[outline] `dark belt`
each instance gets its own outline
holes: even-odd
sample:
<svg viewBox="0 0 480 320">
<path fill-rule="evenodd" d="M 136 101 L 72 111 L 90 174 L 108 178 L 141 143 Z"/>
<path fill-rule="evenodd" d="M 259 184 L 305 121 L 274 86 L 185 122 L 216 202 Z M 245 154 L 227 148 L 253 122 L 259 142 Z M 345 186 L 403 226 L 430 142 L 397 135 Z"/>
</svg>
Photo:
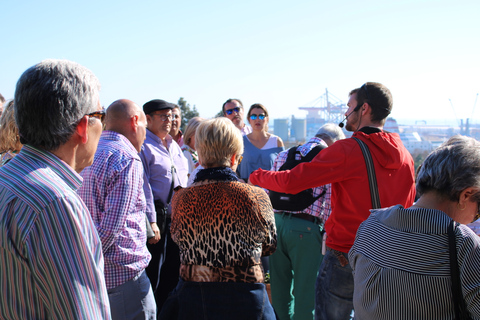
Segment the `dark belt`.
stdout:
<svg viewBox="0 0 480 320">
<path fill-rule="evenodd" d="M 276 212 L 276 214 L 280 214 L 283 215 L 283 214 L 296 218 L 302 219 L 316 224 L 321 225 L 322 224 L 320 219 L 311 215 L 304 213 L 299 213 L 281 212 Z"/>
</svg>

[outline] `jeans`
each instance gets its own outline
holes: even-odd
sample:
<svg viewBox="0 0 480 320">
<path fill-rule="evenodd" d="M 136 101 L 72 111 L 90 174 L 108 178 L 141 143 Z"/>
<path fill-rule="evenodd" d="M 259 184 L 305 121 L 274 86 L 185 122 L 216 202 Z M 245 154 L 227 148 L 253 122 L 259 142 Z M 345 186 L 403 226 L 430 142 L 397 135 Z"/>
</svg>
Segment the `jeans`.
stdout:
<svg viewBox="0 0 480 320">
<path fill-rule="evenodd" d="M 240 320 L 253 319 L 272 320 L 276 319 L 273 309 L 269 301 L 264 283 L 243 283 L 197 282 L 184 281 L 180 279 L 176 288 L 170 294 L 163 307 L 158 319 L 207 320 Z"/>
<path fill-rule="evenodd" d="M 108 294 L 112 317 L 113 320 L 122 319 L 145 319 L 156 320 L 156 304 L 150 282 L 144 270 L 139 275 L 117 287 L 107 290 Z"/>
<path fill-rule="evenodd" d="M 346 264 L 343 268 L 333 250 L 328 249 L 324 257 L 318 273 L 316 284 L 315 317 L 316 320 L 336 320 L 351 319 L 353 312 L 353 298 L 354 284 L 352 270 L 350 264 Z M 348 260 L 348 254 L 342 253 L 343 256 Z"/>
</svg>

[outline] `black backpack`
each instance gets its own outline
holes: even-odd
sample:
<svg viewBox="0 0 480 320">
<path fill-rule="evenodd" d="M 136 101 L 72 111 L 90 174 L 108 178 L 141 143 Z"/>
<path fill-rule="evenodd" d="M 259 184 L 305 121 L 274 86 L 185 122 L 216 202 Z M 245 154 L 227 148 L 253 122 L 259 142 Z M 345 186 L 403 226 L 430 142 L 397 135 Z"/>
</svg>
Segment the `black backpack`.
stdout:
<svg viewBox="0 0 480 320">
<path fill-rule="evenodd" d="M 302 211 L 309 207 L 317 200 L 325 194 L 326 190 L 323 191 L 319 196 L 315 197 L 313 195 L 313 189 L 311 188 L 300 192 L 296 194 L 290 194 L 271 191 L 270 190 L 269 195 L 273 208 L 277 210 L 290 211 Z M 318 145 L 313 148 L 303 157 L 299 160 L 295 159 L 296 154 L 301 152 L 297 151 L 297 147 L 292 147 L 288 152 L 287 158 L 285 162 L 278 171 L 290 170 L 302 162 L 309 162 L 326 146 Z"/>
</svg>

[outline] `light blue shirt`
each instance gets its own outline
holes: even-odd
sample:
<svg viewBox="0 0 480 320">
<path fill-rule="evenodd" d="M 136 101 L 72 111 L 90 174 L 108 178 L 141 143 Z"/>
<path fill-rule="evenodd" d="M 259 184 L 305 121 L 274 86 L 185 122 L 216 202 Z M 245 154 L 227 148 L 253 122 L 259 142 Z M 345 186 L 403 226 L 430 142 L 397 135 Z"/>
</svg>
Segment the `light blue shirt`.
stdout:
<svg viewBox="0 0 480 320">
<path fill-rule="evenodd" d="M 277 147 L 265 149 L 260 149 L 253 145 L 246 136 L 243 136 L 244 150 L 243 157 L 242 161 L 238 167 L 237 171 L 238 171 L 241 179 L 247 181 L 251 173 L 256 170 L 260 168 L 266 170 L 270 170 L 272 167 L 277 156 L 280 152 L 284 150 L 284 147 Z"/>
<path fill-rule="evenodd" d="M 172 171 L 174 171 L 174 175 L 173 189 L 179 186 L 186 187 L 188 178 L 188 163 L 179 145 L 174 141 L 170 135 L 166 136 L 167 145 L 167 149 L 163 144 L 160 138 L 147 129 L 146 138 L 140 153 L 140 157 L 143 163 L 146 180 L 144 184 L 144 190 L 147 201 L 147 212 L 155 212 L 154 204 L 154 200 L 160 200 L 167 205 L 167 200 L 172 183 Z"/>
</svg>

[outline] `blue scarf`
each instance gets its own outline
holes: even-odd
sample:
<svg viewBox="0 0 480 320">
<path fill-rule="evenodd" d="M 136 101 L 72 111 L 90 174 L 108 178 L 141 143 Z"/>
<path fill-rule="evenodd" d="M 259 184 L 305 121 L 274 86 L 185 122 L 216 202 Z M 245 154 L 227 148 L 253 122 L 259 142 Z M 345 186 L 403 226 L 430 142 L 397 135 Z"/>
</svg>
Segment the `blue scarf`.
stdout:
<svg viewBox="0 0 480 320">
<path fill-rule="evenodd" d="M 194 183 L 197 182 L 205 180 L 226 181 L 239 181 L 238 177 L 232 169 L 228 167 L 217 167 L 213 168 L 203 169 L 198 171 L 194 180 Z"/>
</svg>

